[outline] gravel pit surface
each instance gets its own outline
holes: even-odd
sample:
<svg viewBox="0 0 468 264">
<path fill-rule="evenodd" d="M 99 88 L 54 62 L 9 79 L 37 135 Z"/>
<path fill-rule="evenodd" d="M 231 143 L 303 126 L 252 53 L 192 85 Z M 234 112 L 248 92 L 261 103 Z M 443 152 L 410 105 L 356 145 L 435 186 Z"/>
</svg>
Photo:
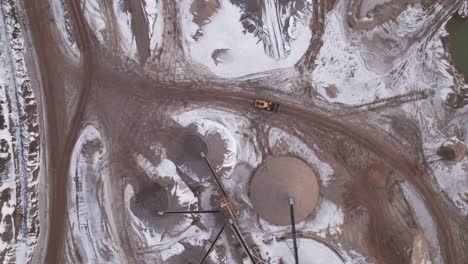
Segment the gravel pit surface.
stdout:
<svg viewBox="0 0 468 264">
<path fill-rule="evenodd" d="M 290 224 L 290 218 L 288 198 L 292 197 L 294 201 L 295 222 L 298 223 L 306 219 L 314 210 L 317 204 L 319 193 L 318 181 L 316 176 L 309 166 L 297 158 L 289 157 L 267 157 L 266 161 L 257 171 L 253 177 L 250 186 L 250 196 L 253 205 L 258 214 L 267 221 L 275 225 L 286 225 Z"/>
</svg>

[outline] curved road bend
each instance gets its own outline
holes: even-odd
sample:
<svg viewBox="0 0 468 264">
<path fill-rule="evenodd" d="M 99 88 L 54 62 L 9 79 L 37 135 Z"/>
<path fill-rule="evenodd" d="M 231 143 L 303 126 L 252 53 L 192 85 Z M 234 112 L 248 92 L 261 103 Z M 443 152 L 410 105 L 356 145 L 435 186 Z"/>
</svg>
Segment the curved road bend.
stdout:
<svg viewBox="0 0 468 264">
<path fill-rule="evenodd" d="M 24 0 L 29 20 L 35 23 L 30 23 L 41 72 L 45 114 L 47 123 L 46 136 L 48 159 L 48 174 L 50 178 L 50 227 L 54 227 L 49 234 L 47 251 L 45 263 L 63 263 L 64 255 L 63 247 L 67 201 L 68 170 L 74 143 L 80 132 L 83 122 L 87 99 L 90 95 L 93 82 L 100 78 L 99 74 L 91 74 L 95 71 L 101 71 L 92 59 L 92 41 L 78 1 L 68 0 L 69 4 L 72 8 L 74 21 L 78 26 L 77 28 L 85 77 L 82 81 L 77 110 L 72 118 L 71 127 L 67 129 L 67 118 L 60 114 L 66 112 L 63 87 L 54 82 L 55 75 L 58 70 L 58 66 L 54 66 L 54 57 L 58 55 L 52 52 L 50 40 L 54 32 L 48 23 L 43 21 L 44 1 L 36 0 Z M 271 98 L 282 102 L 281 118 L 297 120 L 304 123 L 314 123 L 326 128 L 332 129 L 354 139 L 385 159 L 396 169 L 409 178 L 423 196 L 438 226 L 442 254 L 446 263 L 456 263 L 458 254 L 455 246 L 451 228 L 447 223 L 443 209 L 436 198 L 438 196 L 424 179 L 425 174 L 411 158 L 393 144 L 378 137 L 369 129 L 363 129 L 348 122 L 329 115 L 318 109 L 298 105 L 288 98 Z M 148 98 L 160 99 L 189 99 L 195 102 L 222 102 L 231 104 L 234 108 L 238 105 L 249 105 L 254 98 L 264 95 L 271 97 L 271 93 L 267 92 L 250 90 L 235 90 L 218 87 L 197 86 L 193 83 L 187 84 L 164 83 L 149 79 L 138 83 L 145 86 L 136 87 L 131 91 L 126 87 L 117 86 L 112 92 L 121 92 L 123 97 L 132 94 Z M 122 79 L 122 72 L 115 72 L 109 73 L 107 68 L 107 74 L 112 77 L 115 73 L 115 79 Z M 466 226 L 461 227 L 466 230 Z"/>
</svg>

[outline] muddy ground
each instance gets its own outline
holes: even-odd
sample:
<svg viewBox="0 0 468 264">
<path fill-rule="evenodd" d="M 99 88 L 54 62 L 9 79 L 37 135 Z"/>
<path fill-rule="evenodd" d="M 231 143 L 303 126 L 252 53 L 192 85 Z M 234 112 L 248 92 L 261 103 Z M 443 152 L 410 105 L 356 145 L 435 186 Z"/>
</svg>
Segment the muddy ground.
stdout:
<svg viewBox="0 0 468 264">
<path fill-rule="evenodd" d="M 163 219 L 156 213 L 178 203 L 167 194 L 168 182 L 149 179 L 134 160 L 135 153 L 142 154 L 155 164 L 161 161 L 150 144 L 160 141 L 167 150 L 167 158 L 178 164 L 186 164 L 206 181 L 213 181 L 204 163 L 197 155 L 205 151 L 215 167 L 221 164 L 225 149 L 221 136 L 202 137 L 190 128 L 183 128 L 166 117 L 164 113 L 176 108 L 189 110 L 196 106 L 207 106 L 232 111 L 241 116 L 251 116 L 260 142 L 268 136 L 262 126 L 269 125 L 297 135 L 308 145 L 315 145 L 334 168 L 336 180 L 326 188 L 320 190 L 321 197 L 326 197 L 346 209 L 341 242 L 347 247 L 358 250 L 372 261 L 379 263 L 411 263 L 413 243 L 421 228 L 403 195 L 399 183 L 409 181 L 421 195 L 436 225 L 443 263 L 466 263 L 468 259 L 468 224 L 465 218 L 459 215 L 433 187 L 429 180 L 430 175 L 419 148 L 413 146 L 419 144 L 418 131 L 385 131 L 372 123 L 367 113 L 352 113 L 342 116 L 348 109 L 341 109 L 291 94 L 272 92 L 277 83 L 271 81 L 277 73 L 260 74 L 248 80 L 218 78 L 191 64 L 183 44 L 181 24 L 178 20 L 177 1 L 163 0 L 164 22 L 163 38 L 157 52 L 149 49 L 148 24 L 142 17 L 142 2 L 138 0 L 123 1 L 133 16 L 132 22 L 138 54 L 138 61 L 129 60 L 111 43 L 120 41 L 114 30 L 109 30 L 108 42 L 100 43 L 88 24 L 80 1 L 65 0 L 71 26 L 71 33 L 77 44 L 80 54 L 78 61 L 71 59 L 65 51 L 49 1 L 45 0 L 22 0 L 32 37 L 41 86 L 36 88 L 43 98 L 42 131 L 45 142 L 46 171 L 48 187 L 49 227 L 43 263 L 64 263 L 64 259 L 84 260 L 77 252 L 68 257 L 65 249 L 74 243 L 65 235 L 69 228 L 67 220 L 69 194 L 66 187 L 70 180 L 68 174 L 74 145 L 84 127 L 89 124 L 98 124 L 109 151 L 113 210 L 124 212 L 125 203 L 123 197 L 125 181 L 133 184 L 135 195 L 129 203 L 134 214 L 156 230 L 162 230 L 185 220 L 184 216 L 173 216 Z M 314 34 L 307 52 L 297 64 L 298 75 L 305 74 L 316 65 L 314 60 L 320 48 L 325 14 L 334 7 L 335 1 L 316 1 L 311 26 Z M 348 1 L 350 30 L 364 30 L 385 22 L 402 12 L 407 5 L 417 1 L 393 1 L 370 12 L 380 15 L 378 21 L 359 22 L 356 17 L 362 1 Z M 125 263 L 143 263 L 153 258 L 139 249 L 141 241 L 129 231 L 128 218 L 123 212 L 115 221 L 122 232 L 118 239 L 122 249 L 121 258 Z M 186 245 L 185 250 L 165 263 L 197 263 L 205 248 Z M 252 101 L 260 96 L 281 102 L 281 111 L 276 114 L 258 111 L 252 107 Z M 193 4 L 192 8 L 202 10 L 195 19 L 202 26 L 218 7 L 218 1 L 210 1 L 206 6 Z M 198 181 L 185 175 L 183 179 L 198 199 L 198 193 L 205 191 Z M 239 244 L 229 242 L 232 258 L 239 261 Z M 302 77 L 293 82 L 307 94 L 306 87 L 311 86 Z M 405 120 L 399 120 L 396 112 L 393 127 L 408 127 Z M 395 134 L 415 144 L 407 146 L 395 139 Z M 107 11 L 106 19 L 113 21 L 115 14 Z M 223 219 L 215 219 L 214 226 L 220 226 Z M 263 152 L 273 151 L 265 146 Z M 193 224 L 203 226 L 198 220 Z M 110 1 L 99 1 L 103 5 Z"/>
</svg>

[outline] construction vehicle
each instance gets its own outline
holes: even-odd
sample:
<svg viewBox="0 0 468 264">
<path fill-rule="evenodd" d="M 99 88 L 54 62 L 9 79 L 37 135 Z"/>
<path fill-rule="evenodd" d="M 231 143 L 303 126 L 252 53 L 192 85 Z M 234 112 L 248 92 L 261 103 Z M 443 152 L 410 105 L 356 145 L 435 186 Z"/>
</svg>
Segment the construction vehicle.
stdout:
<svg viewBox="0 0 468 264">
<path fill-rule="evenodd" d="M 273 102 L 264 100 L 262 99 L 256 99 L 254 105 L 254 107 L 260 109 L 273 112 L 278 112 L 281 104 Z"/>
</svg>

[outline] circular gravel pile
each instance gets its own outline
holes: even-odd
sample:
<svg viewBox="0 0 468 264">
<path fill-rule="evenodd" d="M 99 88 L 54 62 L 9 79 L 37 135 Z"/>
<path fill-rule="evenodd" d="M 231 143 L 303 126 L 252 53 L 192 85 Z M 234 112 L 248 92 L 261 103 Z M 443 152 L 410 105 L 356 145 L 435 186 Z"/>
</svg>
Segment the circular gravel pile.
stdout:
<svg viewBox="0 0 468 264">
<path fill-rule="evenodd" d="M 292 197 L 294 201 L 295 222 L 298 223 L 302 221 L 313 212 L 317 204 L 319 191 L 318 181 L 316 176 L 309 166 L 299 159 L 291 157 L 267 157 L 266 161 L 256 172 L 250 184 L 250 198 L 257 213 L 264 219 L 270 223 L 276 225 L 290 225 L 290 218 L 288 198 Z"/>
</svg>

